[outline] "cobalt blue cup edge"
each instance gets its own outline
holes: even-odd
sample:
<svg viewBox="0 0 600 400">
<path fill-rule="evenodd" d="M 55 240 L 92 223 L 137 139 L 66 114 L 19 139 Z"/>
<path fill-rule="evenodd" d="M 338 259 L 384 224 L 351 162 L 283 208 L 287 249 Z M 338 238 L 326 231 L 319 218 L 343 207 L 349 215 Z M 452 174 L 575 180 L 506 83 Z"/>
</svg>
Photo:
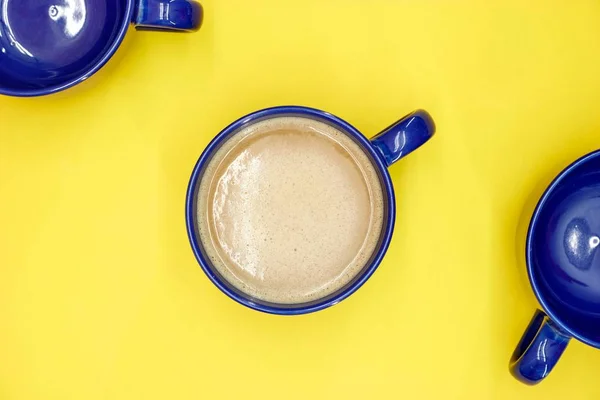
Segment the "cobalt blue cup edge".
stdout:
<svg viewBox="0 0 600 400">
<path fill-rule="evenodd" d="M 575 169 L 600 155 L 600 149 L 582 156 L 563 169 L 552 181 L 545 190 L 535 208 L 529 224 L 526 241 L 526 260 L 528 277 L 533 291 L 543 311 L 537 310 L 525 331 L 511 359 L 509 368 L 513 376 L 525 384 L 534 385 L 542 381 L 553 369 L 561 357 L 571 338 L 575 338 L 580 341 L 593 347 L 600 348 L 600 343 L 590 339 L 579 333 L 563 320 L 552 308 L 541 292 L 540 285 L 537 275 L 534 270 L 534 246 L 533 242 L 536 229 L 541 214 L 548 200 L 566 177 Z M 543 358 L 538 355 L 543 352 Z"/>
<path fill-rule="evenodd" d="M 589 153 L 577 159 L 562 170 L 552 181 L 546 189 L 537 204 L 532 216 L 527 233 L 526 246 L 526 260 L 528 277 L 535 295 L 543 310 L 553 322 L 559 326 L 563 331 L 580 341 L 593 347 L 600 348 L 600 342 L 593 341 L 581 335 L 569 326 L 549 307 L 540 292 L 536 275 L 533 271 L 532 252 L 532 245 L 533 233 L 537 224 L 540 214 L 546 202 L 561 182 L 572 170 L 596 157 L 600 157 L 600 149 Z"/>
<path fill-rule="evenodd" d="M 367 138 L 354 127 L 340 118 L 322 110 L 301 106 L 278 106 L 257 111 L 242 117 L 230 124 L 215 137 L 204 150 L 195 165 L 189 182 L 186 197 L 186 225 L 189 240 L 196 259 L 209 280 L 231 299 L 249 308 L 266 313 L 281 315 L 295 315 L 311 313 L 330 307 L 344 300 L 360 288 L 373 274 L 380 264 L 389 246 L 393 232 L 395 219 L 395 195 L 385 158 Z M 382 241 L 371 263 L 362 273 L 359 278 L 345 288 L 334 297 L 313 303 L 309 306 L 296 308 L 288 308 L 259 304 L 244 296 L 229 289 L 212 270 L 203 255 L 199 245 L 195 229 L 195 201 L 196 187 L 199 181 L 204 166 L 210 159 L 214 152 L 229 135 L 254 120 L 275 116 L 283 114 L 305 115 L 327 121 L 350 135 L 360 143 L 362 148 L 369 154 L 380 173 L 387 199 L 387 223 L 381 239 Z"/>
<path fill-rule="evenodd" d="M 80 74 L 61 83 L 39 88 L 13 89 L 0 86 L 0 95 L 4 95 L 16 97 L 35 97 L 49 95 L 63 91 L 83 82 L 98 72 L 112 58 L 123 41 L 131 24 L 140 25 L 144 30 L 153 27 L 157 30 L 186 31 L 195 31 L 199 29 L 203 18 L 203 10 L 201 4 L 195 0 L 178 0 L 179 9 L 172 13 L 173 17 L 169 19 L 172 25 L 166 26 L 160 21 L 149 19 L 148 7 L 143 6 L 151 3 L 155 5 L 166 2 L 162 0 L 126 0 L 126 7 L 116 35 L 108 47 L 95 62 L 91 63 L 86 69 L 82 69 Z M 183 12 L 183 4 L 188 4 L 188 13 Z M 181 25 L 173 27 L 173 23 Z"/>
<path fill-rule="evenodd" d="M 108 49 L 103 55 L 90 69 L 80 76 L 58 85 L 36 89 L 32 89 L 16 90 L 4 88 L 0 86 L 0 94 L 16 97 L 35 97 L 53 94 L 70 88 L 81 83 L 99 71 L 115 53 L 123 41 L 133 17 L 136 1 L 128 0 L 124 21 L 122 21 L 121 26 L 116 37 Z"/>
</svg>

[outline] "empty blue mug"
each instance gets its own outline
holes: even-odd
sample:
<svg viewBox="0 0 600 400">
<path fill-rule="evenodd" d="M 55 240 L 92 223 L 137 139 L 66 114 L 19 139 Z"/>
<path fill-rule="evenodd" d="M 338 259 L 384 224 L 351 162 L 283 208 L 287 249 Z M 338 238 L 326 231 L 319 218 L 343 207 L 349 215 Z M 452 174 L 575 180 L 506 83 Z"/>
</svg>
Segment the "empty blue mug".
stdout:
<svg viewBox="0 0 600 400">
<path fill-rule="evenodd" d="M 370 140 L 347 122 L 329 113 L 320 110 L 298 106 L 283 106 L 258 111 L 245 116 L 234 122 L 218 134 L 203 152 L 193 170 L 187 191 L 186 206 L 186 218 L 187 230 L 192 249 L 201 267 L 211 281 L 223 292 L 238 303 L 259 311 L 275 314 L 288 315 L 304 314 L 324 309 L 337 303 L 348 297 L 367 281 L 377 268 L 388 248 L 392 235 L 395 218 L 395 200 L 393 187 L 388 169 L 389 166 L 418 148 L 426 142 L 434 135 L 435 125 L 429 114 L 422 110 L 415 111 L 396 122 Z M 295 304 L 279 304 L 267 302 L 252 297 L 236 288 L 220 275 L 203 249 L 199 237 L 197 218 L 197 194 L 205 168 L 217 150 L 230 138 L 251 124 L 277 117 L 301 117 L 315 120 L 329 125 L 346 134 L 357 143 L 370 159 L 378 173 L 384 193 L 385 218 L 379 242 L 369 261 L 355 277 L 343 287 L 331 294 L 307 303 Z"/>
<path fill-rule="evenodd" d="M 510 363 L 511 372 L 518 379 L 527 384 L 536 384 L 546 377 L 553 369 L 571 339 L 575 338 L 593 347 L 600 349 L 600 151 L 596 151 L 581 158 L 562 171 L 549 186 L 539 201 L 531 219 L 526 241 L 526 260 L 529 279 L 534 292 L 543 309 L 536 311 L 532 320 L 516 349 Z"/>
<path fill-rule="evenodd" d="M 0 94 L 16 96 L 39 96 L 61 91 L 83 81 L 99 70 L 113 55 L 121 43 L 131 22 L 139 29 L 193 31 L 198 29 L 202 20 L 202 7 L 193 0 L 0 0 Z"/>
</svg>

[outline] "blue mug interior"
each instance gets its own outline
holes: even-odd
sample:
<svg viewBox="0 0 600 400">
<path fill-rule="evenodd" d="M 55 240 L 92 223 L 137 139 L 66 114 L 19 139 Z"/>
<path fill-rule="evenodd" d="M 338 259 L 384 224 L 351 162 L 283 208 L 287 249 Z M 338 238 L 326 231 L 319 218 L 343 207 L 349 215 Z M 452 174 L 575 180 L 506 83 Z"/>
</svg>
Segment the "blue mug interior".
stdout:
<svg viewBox="0 0 600 400">
<path fill-rule="evenodd" d="M 600 347 L 600 152 L 595 152 L 584 157 L 574 163 L 558 176 L 543 196 L 534 214 L 528 237 L 528 267 L 536 295 L 552 319 L 564 326 L 573 335 L 583 341 L 596 347 Z"/>
<path fill-rule="evenodd" d="M 366 139 L 350 125 L 344 121 L 322 111 L 301 107 L 289 106 L 263 110 L 240 119 L 232 124 L 220 133 L 211 143 L 204 152 L 197 163 L 191 178 L 186 201 L 186 218 L 188 233 L 193 250 L 202 268 L 211 281 L 222 291 L 232 299 L 255 310 L 275 314 L 292 315 L 309 313 L 323 309 L 338 303 L 356 291 L 373 273 L 379 265 L 388 246 L 391 238 L 395 216 L 394 193 L 387 170 Z M 330 125 L 346 133 L 356 141 L 365 151 L 369 156 L 379 172 L 379 178 L 385 193 L 385 209 L 384 222 L 378 245 L 369 261 L 356 277 L 339 290 L 325 297 L 307 303 L 289 304 L 281 304 L 268 302 L 252 297 L 236 288 L 226 281 L 211 264 L 199 238 L 196 210 L 199 183 L 206 166 L 217 149 L 232 136 L 248 125 L 266 119 L 281 116 L 294 116 L 314 119 Z"/>
<path fill-rule="evenodd" d="M 131 18 L 132 2 L 125 0 L 0 0 L 0 93 L 25 96 L 41 94 L 64 88 L 84 79 L 104 64 L 123 38 Z"/>
</svg>

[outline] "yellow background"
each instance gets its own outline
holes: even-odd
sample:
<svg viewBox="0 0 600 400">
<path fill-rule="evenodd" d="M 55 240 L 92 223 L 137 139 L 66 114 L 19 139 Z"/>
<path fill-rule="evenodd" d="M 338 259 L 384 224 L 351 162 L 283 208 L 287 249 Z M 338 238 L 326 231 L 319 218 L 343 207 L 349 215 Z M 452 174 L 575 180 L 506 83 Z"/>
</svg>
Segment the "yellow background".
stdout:
<svg viewBox="0 0 600 400">
<path fill-rule="evenodd" d="M 365 399 L 599 399 L 600 351 L 573 341 L 556 369 L 544 383 L 530 389 L 508 375 L 508 359 L 537 305 L 526 278 L 522 254 L 523 228 L 544 186 L 570 161 L 600 146 L 600 8 L 598 0 L 359 0 L 204 0 L 206 22 L 198 34 L 178 35 L 131 31 L 116 56 L 100 73 L 78 87 L 53 96 L 32 99 L 0 98 L 0 399 Z M 190 171 L 207 142 L 231 121 L 248 112 L 280 104 L 300 104 L 325 109 L 345 119 L 370 136 L 416 107 L 427 109 L 437 121 L 438 135 L 418 152 L 390 168 L 397 193 L 398 219 L 389 253 L 371 280 L 346 302 L 316 314 L 289 318 L 265 315 L 235 304 L 210 283 L 195 261 L 185 233 L 184 198 Z"/>
</svg>

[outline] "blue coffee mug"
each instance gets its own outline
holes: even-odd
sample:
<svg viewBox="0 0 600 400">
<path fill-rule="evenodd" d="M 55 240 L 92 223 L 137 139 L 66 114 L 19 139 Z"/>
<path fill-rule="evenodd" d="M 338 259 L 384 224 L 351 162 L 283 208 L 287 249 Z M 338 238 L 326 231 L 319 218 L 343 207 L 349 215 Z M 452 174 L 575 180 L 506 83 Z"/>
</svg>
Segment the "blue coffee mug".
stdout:
<svg viewBox="0 0 600 400">
<path fill-rule="evenodd" d="M 193 31 L 198 29 L 202 20 L 202 8 L 195 0 L 0 0 L 0 94 L 16 96 L 39 96 L 61 91 L 85 80 L 100 69 L 113 55 L 121 43 L 131 22 L 139 29 Z"/>
<path fill-rule="evenodd" d="M 571 338 L 575 338 L 593 347 L 600 348 L 600 150 L 578 159 L 560 173 L 547 189 L 539 201 L 531 219 L 526 241 L 526 260 L 529 279 L 534 292 L 544 311 L 538 309 L 511 358 L 510 368 L 513 375 L 525 384 L 536 384 L 546 377 L 555 366 Z"/>
<path fill-rule="evenodd" d="M 290 315 L 304 314 L 324 309 L 338 303 L 349 296 L 365 283 L 378 267 L 389 245 L 392 235 L 395 218 L 395 200 L 393 187 L 388 170 L 389 166 L 418 148 L 426 142 L 434 135 L 435 127 L 433 120 L 427 112 L 420 110 L 413 112 L 392 125 L 370 140 L 347 122 L 329 113 L 315 109 L 298 106 L 283 106 L 258 111 L 243 117 L 227 127 L 216 136 L 201 155 L 193 170 L 187 191 L 186 206 L 186 218 L 187 230 L 192 249 L 201 267 L 211 281 L 222 291 L 232 299 L 246 306 L 259 311 L 275 314 Z M 249 296 L 229 284 L 211 264 L 203 249 L 199 238 L 196 212 L 197 194 L 200 182 L 206 166 L 215 153 L 225 141 L 249 125 L 272 118 L 283 116 L 310 118 L 327 124 L 346 134 L 359 144 L 375 166 L 384 189 L 385 219 L 380 241 L 370 260 L 357 276 L 341 289 L 325 297 L 307 303 L 297 304 L 279 304 L 266 302 Z"/>
</svg>

